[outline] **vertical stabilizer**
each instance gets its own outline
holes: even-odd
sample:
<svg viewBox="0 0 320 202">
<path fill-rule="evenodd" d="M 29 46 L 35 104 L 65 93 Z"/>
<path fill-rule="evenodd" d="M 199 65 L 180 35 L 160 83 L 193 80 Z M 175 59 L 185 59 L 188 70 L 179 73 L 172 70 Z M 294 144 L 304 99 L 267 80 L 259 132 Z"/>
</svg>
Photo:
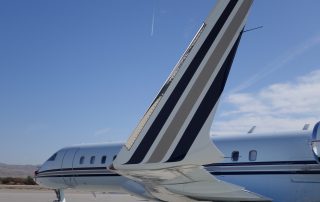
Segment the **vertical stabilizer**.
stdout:
<svg viewBox="0 0 320 202">
<path fill-rule="evenodd" d="M 224 157 L 221 153 L 212 143 L 209 138 L 209 132 L 219 100 L 224 88 L 241 36 L 252 0 L 218 0 L 215 7 L 203 24 L 165 83 L 157 96 L 151 105 L 127 142 L 118 155 L 114 163 L 115 169 L 156 169 L 175 166 L 188 165 L 202 165 L 220 161 Z"/>
</svg>

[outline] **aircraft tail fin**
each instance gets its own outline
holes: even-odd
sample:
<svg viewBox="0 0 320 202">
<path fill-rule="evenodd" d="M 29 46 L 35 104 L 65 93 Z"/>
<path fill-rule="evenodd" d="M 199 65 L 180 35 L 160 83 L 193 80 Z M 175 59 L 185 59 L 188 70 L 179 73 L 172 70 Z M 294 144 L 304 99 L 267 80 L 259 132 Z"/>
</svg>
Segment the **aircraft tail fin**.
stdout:
<svg viewBox="0 0 320 202">
<path fill-rule="evenodd" d="M 218 0 L 215 7 L 203 24 L 165 83 L 159 93 L 122 149 L 113 164 L 114 168 L 122 170 L 147 169 L 157 169 L 185 165 L 203 165 L 221 161 L 223 157 L 221 153 L 212 143 L 209 138 L 209 132 L 219 100 L 223 90 L 240 40 L 247 16 L 253 0 Z"/>
</svg>

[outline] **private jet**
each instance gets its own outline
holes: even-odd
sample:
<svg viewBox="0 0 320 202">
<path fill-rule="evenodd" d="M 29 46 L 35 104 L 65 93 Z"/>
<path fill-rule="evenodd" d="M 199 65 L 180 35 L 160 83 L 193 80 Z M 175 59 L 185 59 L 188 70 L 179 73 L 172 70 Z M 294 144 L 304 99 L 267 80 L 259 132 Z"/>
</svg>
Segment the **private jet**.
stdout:
<svg viewBox="0 0 320 202">
<path fill-rule="evenodd" d="M 316 124 L 311 131 L 307 126 L 301 131 L 274 134 L 261 134 L 253 133 L 253 129 L 247 134 L 232 136 L 218 136 L 210 137 L 209 132 L 237 50 L 253 0 L 218 0 L 214 8 L 198 31 L 150 106 L 127 141 L 123 144 L 117 143 L 73 146 L 61 149 L 52 155 L 35 173 L 36 182 L 41 185 L 55 190 L 58 202 L 66 202 L 64 190 L 69 189 L 85 190 L 90 192 L 119 193 L 128 193 L 141 198 L 152 201 L 172 201 L 177 202 L 184 201 L 263 201 L 286 202 L 313 202 L 320 201 L 320 166 L 319 161 L 320 123 Z"/>
</svg>

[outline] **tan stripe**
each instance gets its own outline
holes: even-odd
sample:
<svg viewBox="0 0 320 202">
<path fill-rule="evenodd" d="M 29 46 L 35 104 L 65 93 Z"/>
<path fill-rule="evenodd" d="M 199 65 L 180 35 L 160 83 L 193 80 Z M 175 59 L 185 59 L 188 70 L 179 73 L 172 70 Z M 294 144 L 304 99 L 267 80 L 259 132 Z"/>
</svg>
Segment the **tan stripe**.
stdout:
<svg viewBox="0 0 320 202">
<path fill-rule="evenodd" d="M 229 45 L 231 41 L 234 37 L 239 27 L 243 21 L 249 9 L 252 2 L 251 0 L 245 0 L 233 18 L 232 21 L 227 29 L 224 33 L 222 37 L 208 61 L 186 97 L 174 118 L 168 127 L 159 143 L 151 156 L 148 161 L 148 163 L 153 163 L 160 162 L 163 158 L 170 147 L 174 140 L 177 136 L 184 122 L 192 109 L 205 86 L 212 75 L 217 66 Z"/>
</svg>

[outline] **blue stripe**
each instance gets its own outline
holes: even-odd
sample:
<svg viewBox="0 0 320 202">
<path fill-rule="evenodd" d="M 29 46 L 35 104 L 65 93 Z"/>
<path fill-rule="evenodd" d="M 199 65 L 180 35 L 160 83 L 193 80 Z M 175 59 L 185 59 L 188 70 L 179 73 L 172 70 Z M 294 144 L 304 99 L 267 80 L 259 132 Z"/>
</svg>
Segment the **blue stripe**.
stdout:
<svg viewBox="0 0 320 202">
<path fill-rule="evenodd" d="M 38 172 L 38 174 L 46 173 L 50 172 L 59 171 L 71 171 L 69 170 L 75 171 L 90 170 L 103 170 L 107 171 L 107 167 L 83 167 L 79 168 L 69 168 L 53 169 L 47 170 Z"/>
<path fill-rule="evenodd" d="M 103 176 L 111 177 L 120 176 L 122 175 L 116 174 L 82 174 L 70 175 L 72 174 L 64 175 L 60 175 L 54 174 L 52 175 L 40 176 L 36 176 L 36 178 L 45 178 L 60 177 L 105 177 Z"/>
<path fill-rule="evenodd" d="M 226 172 L 210 172 L 210 174 L 218 176 L 225 175 L 309 175 L 320 174 L 320 170 L 316 170 L 310 171 L 298 170 L 300 171 L 240 171 L 232 172 L 234 171 Z M 62 177 L 118 177 L 122 175 L 116 174 L 85 174 L 69 175 L 71 174 L 65 175 L 60 175 L 54 174 L 56 175 L 38 176 L 35 177 L 37 178 L 43 178 Z"/>
<path fill-rule="evenodd" d="M 298 165 L 313 164 L 318 164 L 317 161 L 267 161 L 263 162 L 245 162 L 227 163 L 216 163 L 212 164 L 204 165 L 204 167 L 217 166 L 256 166 L 265 165 L 269 166 L 274 165 Z"/>
<path fill-rule="evenodd" d="M 313 174 L 320 174 L 320 170 L 308 171 L 301 170 L 297 171 L 239 171 L 233 172 L 235 171 L 225 172 L 209 172 L 213 175 L 297 175 L 308 174 L 306 175 Z"/>
</svg>

